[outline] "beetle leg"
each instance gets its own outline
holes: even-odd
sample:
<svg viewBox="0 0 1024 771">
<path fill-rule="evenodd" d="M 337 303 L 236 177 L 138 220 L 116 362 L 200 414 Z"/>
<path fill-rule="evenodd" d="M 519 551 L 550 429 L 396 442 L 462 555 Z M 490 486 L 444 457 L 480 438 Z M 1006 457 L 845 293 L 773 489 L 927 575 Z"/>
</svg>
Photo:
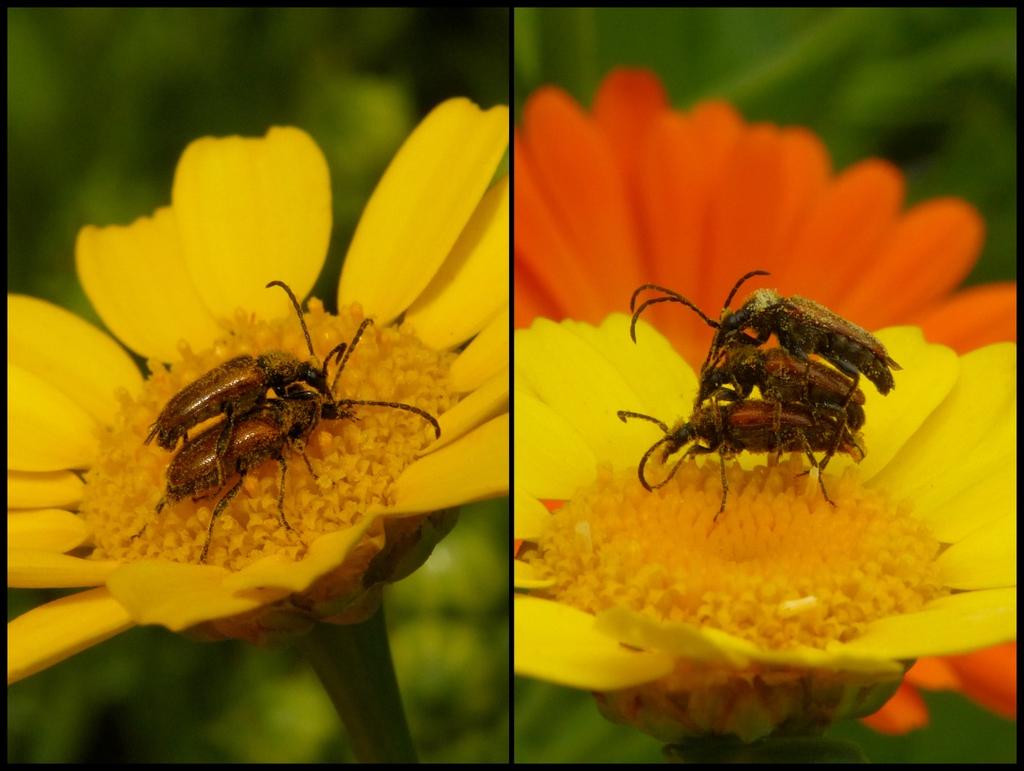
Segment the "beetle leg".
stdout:
<svg viewBox="0 0 1024 771">
<path fill-rule="evenodd" d="M 776 461 L 780 460 L 782 453 L 781 422 L 782 406 L 781 401 L 776 401 L 773 416 L 773 430 L 775 435 L 776 455 Z"/>
<path fill-rule="evenodd" d="M 218 439 L 216 451 L 216 487 L 219 488 L 224 484 L 224 478 L 223 459 L 227 452 L 233 431 L 234 423 L 234 412 L 233 405 L 229 403 L 225 406 L 226 421 Z"/>
<path fill-rule="evenodd" d="M 205 562 L 208 552 L 212 536 L 213 529 L 216 521 L 230 502 L 235 496 L 239 490 L 245 477 L 243 472 L 238 481 L 218 503 L 213 511 L 208 528 L 208 533 L 200 557 L 200 563 Z"/>
<path fill-rule="evenodd" d="M 319 478 L 315 471 L 314 471 L 306 454 L 305 455 L 304 447 L 305 443 L 300 440 L 293 441 L 293 448 L 299 452 L 304 461 L 311 476 L 315 479 Z"/>
<path fill-rule="evenodd" d="M 283 500 L 285 488 L 285 479 L 287 464 L 283 452 L 278 458 L 281 468 L 281 480 L 279 488 L 278 507 L 280 521 L 284 528 L 294 532 L 293 528 L 290 526 L 285 517 L 283 506 Z"/>
<path fill-rule="evenodd" d="M 812 450 L 804 432 L 798 429 L 794 429 L 802 444 L 804 451 L 813 467 L 817 469 L 818 473 L 818 480 L 821 491 L 826 501 L 834 507 L 837 505 L 829 496 L 824 483 L 823 476 L 824 466 L 819 463 L 814 456 Z M 810 472 L 801 472 L 805 474 Z"/>
<path fill-rule="evenodd" d="M 721 415 L 717 399 L 712 398 L 712 404 L 714 411 L 714 418 L 717 437 L 723 437 L 723 428 Z"/>
<path fill-rule="evenodd" d="M 722 496 L 720 508 L 713 518 L 713 525 L 717 520 L 718 518 L 725 510 L 728 493 L 728 483 L 725 468 L 725 454 L 720 449 L 719 453 L 720 461 L 720 472 L 722 488 Z"/>
<path fill-rule="evenodd" d="M 167 501 L 166 495 L 161 497 L 155 508 L 156 513 L 159 514 L 166 505 Z M 134 541 L 143 535 L 148 526 L 148 522 L 142 526 L 140 530 L 130 537 L 129 541 Z"/>
<path fill-rule="evenodd" d="M 853 380 L 851 387 L 846 396 L 841 406 L 841 413 L 833 439 L 832 443 L 823 459 L 821 466 L 822 471 L 826 468 L 831 459 L 838 450 L 842 437 L 846 434 L 846 430 L 848 423 L 848 408 L 853 396 L 857 389 L 859 380 L 859 372 L 855 372 L 852 376 Z"/>
</svg>

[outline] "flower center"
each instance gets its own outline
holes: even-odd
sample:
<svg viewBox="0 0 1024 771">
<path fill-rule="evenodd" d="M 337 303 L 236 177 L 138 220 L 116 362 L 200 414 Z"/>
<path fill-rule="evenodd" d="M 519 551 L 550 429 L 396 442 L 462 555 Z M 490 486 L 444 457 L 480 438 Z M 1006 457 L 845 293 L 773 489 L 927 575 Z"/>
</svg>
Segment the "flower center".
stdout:
<svg viewBox="0 0 1024 771">
<path fill-rule="evenodd" d="M 816 481 L 804 474 L 802 461 L 795 457 L 745 471 L 734 462 L 726 461 L 729 489 L 726 509 L 715 519 L 722 498 L 718 461 L 683 463 L 671 482 L 651 493 L 641 487 L 634 472 L 615 472 L 602 467 L 595 483 L 554 512 L 534 551 L 524 556 L 555 583 L 548 593 L 556 599 L 591 613 L 622 606 L 666 622 L 683 622 L 719 629 L 773 650 L 802 645 L 821 647 L 827 642 L 853 640 L 872 619 L 918 610 L 944 592 L 935 561 L 941 546 L 927 528 L 912 516 L 908 505 L 893 506 L 880 492 L 861 487 L 852 468 L 840 478 L 828 477 L 829 493 L 838 505 L 834 508 L 822 498 Z"/>
<path fill-rule="evenodd" d="M 233 357 L 281 351 L 303 362 L 312 360 L 295 316 L 265 322 L 239 311 L 228 335 L 200 354 L 181 344 L 182 360 L 169 370 L 151 361 L 153 374 L 137 397 L 120 394 L 122 408 L 114 426 L 104 431 L 98 461 L 89 472 L 81 512 L 94 530 L 94 558 L 131 560 L 149 556 L 196 563 L 205 546 L 214 509 L 241 478 L 241 485 L 214 524 L 205 561 L 237 569 L 273 552 L 299 557 L 317 536 L 355 524 L 369 505 L 389 502 L 393 481 L 435 437 L 433 426 L 423 417 L 403 408 L 351 404 L 342 417 L 321 417 L 297 440 L 265 423 L 252 422 L 253 411 L 236 417 L 236 431 L 226 441 L 239 441 L 243 427 L 259 428 L 265 457 L 242 475 L 228 467 L 222 484 L 201 484 L 178 495 L 170 495 L 159 513 L 154 509 L 169 490 L 168 468 L 182 452 L 182 439 L 171 452 L 143 441 L 169 399 Z M 369 325 L 348 358 L 334 392 L 334 398 L 393 402 L 413 406 L 437 418 L 458 400 L 447 380 L 453 354 L 428 350 L 408 329 Z M 343 309 L 338 316 L 327 315 L 320 301 L 312 299 L 305 317 L 319 364 L 338 343 L 350 343 L 363 317 L 358 305 Z M 189 441 L 202 448 L 200 441 L 209 431 L 219 436 L 226 418 L 219 415 L 188 429 Z M 200 461 L 180 462 L 179 470 L 189 480 L 202 478 Z M 207 459 L 212 462 L 219 452 L 215 440 L 208 438 Z M 331 359 L 327 383 L 333 383 L 339 361 Z M 279 398 L 269 389 L 260 397 L 270 403 Z M 284 460 L 284 492 L 279 505 Z M 281 509 L 290 530 L 281 525 Z"/>
</svg>

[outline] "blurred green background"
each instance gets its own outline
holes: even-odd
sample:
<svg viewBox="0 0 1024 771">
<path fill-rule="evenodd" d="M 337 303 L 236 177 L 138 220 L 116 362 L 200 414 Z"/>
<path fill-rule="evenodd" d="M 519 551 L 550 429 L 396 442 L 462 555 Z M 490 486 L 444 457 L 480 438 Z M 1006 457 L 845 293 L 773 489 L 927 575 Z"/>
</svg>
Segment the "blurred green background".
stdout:
<svg viewBox="0 0 1024 771">
<path fill-rule="evenodd" d="M 600 80 L 614 67 L 647 67 L 659 75 L 675 108 L 684 109 L 705 98 L 729 99 L 747 120 L 806 126 L 819 135 L 831 153 L 833 169 L 840 170 L 865 157 L 878 156 L 895 163 L 907 174 L 907 203 L 938 196 L 961 196 L 979 209 L 988 227 L 983 253 L 966 284 L 1016 278 L 1017 9 L 1013 8 L 576 9 L 516 9 L 514 21 L 514 101 L 517 124 L 524 99 L 541 84 L 560 84 L 588 108 Z"/>
<path fill-rule="evenodd" d="M 726 98 L 736 105 L 747 120 L 803 125 L 817 132 L 830 151 L 835 170 L 867 157 L 880 156 L 897 164 L 907 175 L 909 203 L 947 194 L 962 197 L 979 208 L 989 228 L 982 256 L 966 283 L 1016 279 L 1016 9 L 944 8 L 864 9 L 718 9 L 516 9 L 514 16 L 514 107 L 517 120 L 528 93 L 542 84 L 560 84 L 588 108 L 600 80 L 615 66 L 648 67 L 660 76 L 674 107 L 684 109 L 706 97 Z M 589 694 L 518 678 L 515 686 L 514 749 L 517 762 L 660 762 L 662 746 L 652 738 L 602 719 Z M 856 741 L 873 762 L 1004 762 L 1016 759 L 1016 725 L 982 710 L 954 693 L 923 693 L 932 715 L 929 727 L 902 737 L 883 737 L 850 720 L 830 733 Z"/>
<path fill-rule="evenodd" d="M 84 225 L 125 224 L 169 202 L 173 171 L 184 146 L 201 135 L 262 135 L 271 125 L 297 125 L 312 134 L 328 158 L 333 191 L 334 225 L 328 260 L 313 294 L 332 302 L 342 259 L 364 203 L 396 149 L 427 111 L 445 98 L 462 95 L 486 106 L 509 103 L 509 13 L 508 9 L 12 9 L 8 9 L 8 290 L 51 300 L 100 325 L 76 280 L 73 251 L 76 232 Z M 315 762 L 351 759 L 336 713 L 310 669 L 289 648 L 264 650 L 240 643 L 199 644 L 157 628 L 137 628 L 8 688 L 8 762 L 241 761 Z M 466 507 L 459 523 L 422 569 L 390 589 L 385 604 L 399 683 L 421 760 L 507 761 L 509 748 L 508 567 L 508 500 Z M 9 619 L 59 593 L 9 591 Z"/>
</svg>

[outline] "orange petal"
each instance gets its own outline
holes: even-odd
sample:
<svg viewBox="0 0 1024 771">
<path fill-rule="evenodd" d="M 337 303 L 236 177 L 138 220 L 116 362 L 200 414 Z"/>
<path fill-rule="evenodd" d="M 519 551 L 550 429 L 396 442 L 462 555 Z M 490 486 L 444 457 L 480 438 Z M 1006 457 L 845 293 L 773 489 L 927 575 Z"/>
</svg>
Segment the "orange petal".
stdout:
<svg viewBox="0 0 1024 771">
<path fill-rule="evenodd" d="M 693 121 L 698 137 L 698 146 L 702 148 L 704 172 L 707 177 L 713 179 L 719 175 L 730 157 L 734 147 L 746 127 L 741 117 L 729 103 L 718 101 L 708 101 L 696 105 L 689 116 Z"/>
<path fill-rule="evenodd" d="M 932 690 L 959 690 L 961 681 L 954 669 L 948 663 L 951 657 L 922 657 L 916 661 L 906 675 L 906 681 L 915 686 Z"/>
<path fill-rule="evenodd" d="M 565 315 L 595 321 L 603 316 L 606 310 L 597 274 L 588 268 L 576 245 L 567 236 L 548 200 L 534 172 L 535 168 L 528 151 L 517 133 L 515 141 L 514 170 L 514 238 L 517 262 L 534 275 L 538 289 L 553 301 L 559 312 L 551 318 L 560 318 Z M 519 290 L 517 275 L 516 295 Z"/>
<path fill-rule="evenodd" d="M 550 205 L 557 212 L 563 233 L 578 253 L 585 256 L 585 269 L 593 273 L 594 280 L 603 290 L 600 295 L 605 303 L 620 303 L 621 288 L 640 284 L 637 243 L 627 199 L 625 186 L 607 138 L 569 96 L 556 88 L 544 88 L 535 93 L 524 107 L 523 138 L 529 157 L 534 163 L 537 182 Z"/>
<path fill-rule="evenodd" d="M 831 162 L 827 149 L 816 135 L 806 129 L 795 127 L 782 129 L 780 149 L 781 153 L 781 198 L 779 206 L 779 231 L 784 244 L 780 254 L 780 264 L 772 266 L 773 279 L 784 284 L 792 275 L 791 271 L 794 266 L 788 263 L 790 248 L 799 228 L 819 199 L 829 183 Z"/>
<path fill-rule="evenodd" d="M 950 657 L 946 659 L 962 680 L 962 692 L 970 698 L 990 710 L 1008 718 L 1016 718 L 1016 643 L 1013 642 L 959 656 Z"/>
<path fill-rule="evenodd" d="M 802 225 L 792 245 L 791 262 L 798 273 L 795 285 L 780 284 L 780 289 L 787 293 L 797 292 L 811 297 L 845 315 L 845 308 L 841 301 L 848 287 L 858 282 L 858 274 L 866 263 L 877 258 L 877 250 L 898 216 L 904 193 L 904 180 L 900 171 L 887 162 L 871 159 L 852 166 L 833 181 Z"/>
<path fill-rule="evenodd" d="M 693 121 L 676 114 L 666 114 L 660 118 L 649 133 L 639 169 L 641 184 L 640 213 L 647 256 L 652 271 L 646 280 L 662 283 L 687 294 L 696 291 L 700 277 L 710 179 L 702 152 L 697 128 Z M 655 306 L 647 319 L 661 330 L 680 329 L 683 335 L 694 334 L 697 328 L 678 309 Z"/>
<path fill-rule="evenodd" d="M 928 711 L 925 702 L 914 687 L 904 682 L 890 700 L 878 711 L 867 718 L 863 718 L 861 722 L 880 733 L 891 734 L 903 734 L 928 724 Z"/>
<path fill-rule="evenodd" d="M 983 240 L 984 224 L 976 210 L 964 201 L 951 198 L 930 200 L 913 208 L 901 217 L 889 234 L 876 259 L 864 264 L 846 301 L 846 310 L 856 317 L 861 325 L 871 329 L 902 321 L 906 316 L 951 292 L 966 276 L 977 259 Z"/>
<path fill-rule="evenodd" d="M 967 288 L 910 317 L 909 321 L 922 327 L 928 340 L 948 344 L 961 354 L 992 343 L 1016 340 L 1016 283 L 1002 282 Z"/>
<path fill-rule="evenodd" d="M 636 192 L 639 152 L 645 137 L 655 120 L 668 110 L 667 96 L 659 79 L 651 71 L 636 69 L 615 69 L 603 80 L 595 97 L 593 111 L 595 120 L 607 136 L 632 197 Z"/>
<path fill-rule="evenodd" d="M 669 284 L 687 293 L 699 304 L 711 301 L 705 266 L 708 261 L 707 222 L 711 188 L 718 185 L 726 165 L 733 157 L 735 147 L 745 129 L 741 119 L 731 106 L 723 102 L 705 102 L 698 105 L 687 116 L 671 112 L 660 119 L 649 135 L 641 169 L 645 190 L 642 201 L 642 215 L 653 274 L 645 279 Z"/>
<path fill-rule="evenodd" d="M 545 317 L 557 320 L 562 319 L 566 314 L 558 303 L 544 288 L 540 280 L 536 278 L 526 260 L 520 260 L 517 256 L 515 264 L 514 322 L 515 328 L 523 328 L 528 327 L 536 317 Z"/>
<path fill-rule="evenodd" d="M 782 135 L 777 128 L 765 124 L 749 129 L 740 137 L 729 160 L 716 183 L 709 210 L 708 231 L 705 249 L 708 278 L 704 283 L 714 298 L 724 296 L 739 276 L 752 268 L 760 267 L 780 253 L 783 241 L 780 225 L 782 190 Z"/>
</svg>

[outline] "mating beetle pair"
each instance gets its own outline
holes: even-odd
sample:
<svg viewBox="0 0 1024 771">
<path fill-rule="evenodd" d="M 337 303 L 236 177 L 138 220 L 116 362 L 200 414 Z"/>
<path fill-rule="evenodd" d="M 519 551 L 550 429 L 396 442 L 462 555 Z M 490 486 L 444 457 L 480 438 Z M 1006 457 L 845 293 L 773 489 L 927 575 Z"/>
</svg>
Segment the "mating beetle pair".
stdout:
<svg viewBox="0 0 1024 771">
<path fill-rule="evenodd" d="M 145 444 L 155 439 L 160 447 L 173 451 L 181 437 L 186 441 L 168 466 L 166 492 L 155 509 L 159 513 L 165 505 L 190 497 L 197 498 L 218 493 L 231 475 L 238 474 L 238 481 L 222 498 L 213 510 L 200 561 L 206 561 L 215 522 L 238 492 L 246 474 L 267 460 L 276 459 L 282 468 L 278 505 L 281 526 L 291 530 L 283 511 L 283 498 L 286 469 L 285 450 L 290 447 L 299 450 L 311 474 L 316 477 L 302 446 L 320 420 L 342 420 L 354 418 L 353 406 L 380 406 L 412 412 L 430 423 L 439 438 L 440 427 L 435 417 L 417 407 L 399 402 L 336 398 L 335 389 L 346 364 L 371 319 L 364 319 L 350 342 L 337 344 L 319 365 L 298 301 L 289 287 L 281 281 L 271 281 L 266 287 L 279 286 L 286 292 L 298 316 L 312 360 L 304 362 L 287 353 L 273 352 L 235 357 L 197 379 L 170 400 L 150 428 Z M 190 438 L 187 432 L 204 421 L 224 414 L 224 420 Z M 333 357 L 339 361 L 333 382 L 328 387 L 328 367 Z M 266 397 L 271 390 L 277 398 Z"/>
<path fill-rule="evenodd" d="M 856 435 L 865 422 L 863 392 L 857 387 L 862 373 L 885 395 L 895 386 L 891 369 L 901 369 L 874 336 L 815 302 L 796 296 L 785 298 L 770 290 L 757 290 L 736 312 L 728 308 L 739 287 L 750 277 L 769 274 L 758 269 L 739 278 L 727 297 L 719 321 L 713 320 L 688 299 L 673 290 L 650 283 L 637 288 L 631 299 L 631 338 L 636 342 L 636 322 L 647 307 L 665 301 L 682 304 L 696 312 L 716 333 L 703 366 L 692 416 L 671 429 L 652 416 L 620 410 L 619 419 L 642 418 L 658 424 L 666 434 L 645 453 L 637 469 L 641 484 L 651 492 L 671 479 L 682 460 L 674 465 L 666 479 L 652 486 L 643 473 L 652 454 L 661 446 L 663 461 L 690 442 L 698 442 L 683 457 L 718 451 L 722 462 L 740 452 L 805 452 L 819 474 L 819 485 L 826 500 L 833 505 L 820 475 L 836 452 L 846 452 L 859 462 L 865 455 Z M 723 495 L 719 514 L 724 510 L 729 490 L 722 465 Z M 772 349 L 760 348 L 774 333 L 781 347 Z M 644 290 L 657 290 L 662 294 L 636 303 Z M 763 400 L 749 399 L 756 385 Z M 820 463 L 814 458 L 813 451 L 826 452 Z M 810 359 L 815 354 L 836 367 Z"/>
</svg>

